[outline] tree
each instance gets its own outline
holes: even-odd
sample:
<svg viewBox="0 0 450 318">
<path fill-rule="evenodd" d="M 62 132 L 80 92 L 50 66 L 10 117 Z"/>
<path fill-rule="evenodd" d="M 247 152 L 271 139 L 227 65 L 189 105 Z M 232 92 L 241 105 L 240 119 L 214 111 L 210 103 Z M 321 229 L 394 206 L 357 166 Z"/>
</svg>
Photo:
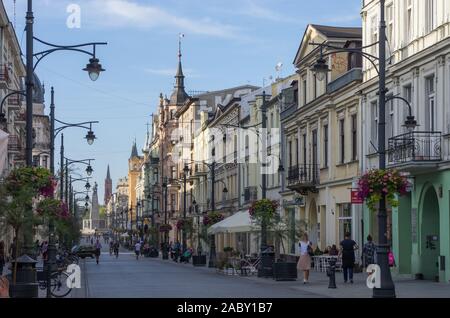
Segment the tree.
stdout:
<svg viewBox="0 0 450 318">
<path fill-rule="evenodd" d="M 7 225 L 13 228 L 16 245 L 14 258 L 17 259 L 19 250 L 25 241 L 25 236 L 29 236 L 33 234 L 22 230 L 28 225 L 35 226 L 43 223 L 42 215 L 35 213 L 34 208 L 38 205 L 41 200 L 46 200 L 54 195 L 54 191 L 56 183 L 51 174 L 47 169 L 31 167 L 17 168 L 11 172 L 6 179 L 0 186 L 0 216 L 3 217 Z M 13 285 L 16 281 L 17 264 L 16 262 L 13 271 Z"/>
</svg>

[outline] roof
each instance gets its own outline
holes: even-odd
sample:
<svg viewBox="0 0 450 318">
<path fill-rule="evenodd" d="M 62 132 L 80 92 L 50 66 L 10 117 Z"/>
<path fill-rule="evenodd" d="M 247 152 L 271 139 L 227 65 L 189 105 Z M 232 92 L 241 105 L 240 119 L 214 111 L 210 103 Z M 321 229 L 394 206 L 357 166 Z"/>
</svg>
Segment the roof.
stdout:
<svg viewBox="0 0 450 318">
<path fill-rule="evenodd" d="M 130 158 L 138 157 L 138 153 L 136 145 L 136 144 L 135 140 L 132 147 L 132 150 Z"/>
<path fill-rule="evenodd" d="M 324 35 L 329 38 L 361 38 L 362 36 L 362 28 L 360 27 L 338 27 L 321 25 L 311 24 L 312 28 L 313 27 Z"/>
</svg>

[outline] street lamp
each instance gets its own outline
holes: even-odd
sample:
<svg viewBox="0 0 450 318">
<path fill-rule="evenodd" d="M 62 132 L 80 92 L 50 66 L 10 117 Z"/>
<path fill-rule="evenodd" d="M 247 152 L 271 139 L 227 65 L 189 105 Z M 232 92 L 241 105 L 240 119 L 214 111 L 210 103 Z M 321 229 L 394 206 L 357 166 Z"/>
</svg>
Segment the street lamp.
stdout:
<svg viewBox="0 0 450 318">
<path fill-rule="evenodd" d="M 88 165 L 88 167 L 86 169 L 86 174 L 89 176 L 91 176 L 93 172 L 93 170 L 91 166 L 92 165 Z"/>
<path fill-rule="evenodd" d="M 162 185 L 162 187 L 164 190 L 164 224 L 166 227 L 167 223 L 167 190 L 168 182 L 167 177 L 164 177 Z M 168 235 L 168 234 L 165 230 L 164 232 L 164 245 L 162 253 L 163 253 L 163 260 L 167 260 L 168 258 L 168 245 L 167 247 L 168 241 L 167 243 Z"/>
<path fill-rule="evenodd" d="M 96 138 L 96 137 L 92 130 L 90 130 L 87 134 L 85 138 L 86 139 L 88 144 L 91 145 L 93 144 Z"/>
<path fill-rule="evenodd" d="M 183 169 L 184 174 L 183 175 L 184 191 L 183 210 L 183 221 L 182 236 L 182 240 L 183 248 L 182 250 L 183 254 L 186 250 L 187 246 L 187 235 L 185 227 L 186 217 L 186 197 L 187 195 L 186 190 L 187 174 L 188 174 L 190 170 L 187 164 L 186 163 Z"/>
<path fill-rule="evenodd" d="M 101 72 L 105 71 L 99 63 L 99 59 L 94 57 L 89 60 L 89 62 L 83 70 L 88 72 L 89 76 L 92 81 L 96 81 L 98 78 Z"/>
<path fill-rule="evenodd" d="M 88 192 L 91 186 L 89 182 L 88 181 L 85 185 L 86 190 L 88 190 Z"/>
</svg>

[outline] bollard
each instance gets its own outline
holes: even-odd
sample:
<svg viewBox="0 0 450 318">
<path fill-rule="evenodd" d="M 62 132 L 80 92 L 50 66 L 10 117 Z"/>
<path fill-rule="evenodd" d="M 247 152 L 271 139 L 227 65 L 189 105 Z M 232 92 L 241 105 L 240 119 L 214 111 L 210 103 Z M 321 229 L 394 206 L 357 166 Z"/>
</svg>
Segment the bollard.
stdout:
<svg viewBox="0 0 450 318">
<path fill-rule="evenodd" d="M 329 267 L 327 270 L 327 275 L 329 278 L 329 284 L 328 288 L 336 289 L 337 288 L 336 285 L 335 275 L 336 267 L 335 268 L 336 262 L 336 258 L 335 260 L 334 258 L 329 260 Z"/>
</svg>

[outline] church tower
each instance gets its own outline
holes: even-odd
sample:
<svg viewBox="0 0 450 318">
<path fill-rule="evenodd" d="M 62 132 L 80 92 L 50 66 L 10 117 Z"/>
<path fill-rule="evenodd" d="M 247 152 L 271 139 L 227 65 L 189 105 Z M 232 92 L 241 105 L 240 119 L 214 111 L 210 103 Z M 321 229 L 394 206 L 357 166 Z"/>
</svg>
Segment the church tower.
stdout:
<svg viewBox="0 0 450 318">
<path fill-rule="evenodd" d="M 105 208 L 107 205 L 109 200 L 110 200 L 112 193 L 112 181 L 110 175 L 110 168 L 108 164 L 107 171 L 107 175 L 105 181 L 104 202 Z"/>
<path fill-rule="evenodd" d="M 136 216 L 136 206 L 137 202 L 136 193 L 136 187 L 141 170 L 141 168 L 143 161 L 143 157 L 139 156 L 135 140 L 132 147 L 131 155 L 128 161 L 129 165 L 128 174 L 128 192 L 129 196 L 128 201 L 128 208 L 129 220 L 135 224 Z"/>
</svg>

